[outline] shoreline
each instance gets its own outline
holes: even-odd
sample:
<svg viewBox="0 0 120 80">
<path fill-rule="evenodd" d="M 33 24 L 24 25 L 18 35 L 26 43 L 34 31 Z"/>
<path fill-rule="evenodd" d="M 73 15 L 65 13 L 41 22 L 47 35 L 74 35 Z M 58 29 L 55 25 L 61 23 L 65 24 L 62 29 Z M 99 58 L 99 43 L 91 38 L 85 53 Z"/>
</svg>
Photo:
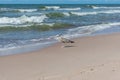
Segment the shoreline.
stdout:
<svg viewBox="0 0 120 80">
<path fill-rule="evenodd" d="M 102 80 L 110 80 L 108 79 L 115 80 L 113 79 L 119 80 L 120 78 L 119 76 L 120 72 L 119 66 L 120 64 L 120 49 L 119 51 L 120 43 L 120 33 L 112 33 L 114 34 L 100 35 L 94 36 L 90 36 L 73 39 L 76 42 L 73 44 L 73 47 L 62 48 L 60 47 L 64 44 L 60 43 L 57 43 L 49 47 L 39 50 L 27 53 L 17 54 L 13 55 L 5 56 L 0 57 L 0 80 L 82 80 Z"/>
<path fill-rule="evenodd" d="M 22 46 L 14 48 L 7 49 L 1 50 L 0 51 L 1 51 L 0 56 L 0 57 L 5 56 L 10 56 L 20 54 L 28 53 L 33 52 L 39 50 L 41 50 L 52 45 L 56 43 L 56 42 L 53 43 L 52 41 L 51 43 L 41 46 L 43 44 L 39 43 L 41 44 L 37 43 L 33 45 L 33 44 Z"/>
<path fill-rule="evenodd" d="M 26 47 L 25 49 L 28 49 L 20 52 L 17 51 L 18 50 L 20 51 L 22 49 L 22 46 L 20 50 L 19 49 L 20 48 L 14 49 L 13 49 L 16 53 L 13 52 L 13 54 L 6 55 L 0 56 L 0 57 L 4 57 L 9 56 L 7 57 L 12 56 L 16 55 L 14 56 L 20 55 L 29 54 L 43 51 L 51 47 L 58 46 L 60 46 L 60 48 L 63 46 L 61 42 L 57 41 L 56 42 L 48 44 L 45 46 L 44 44 L 44 47 L 39 46 L 39 48 L 35 48 L 37 46 L 34 45 L 32 46 L 35 46 L 34 49 L 30 50 Z M 108 33 L 98 34 L 86 35 L 74 38 L 70 39 L 73 40 L 76 42 L 76 40 L 83 39 L 90 38 L 94 37 L 92 38 L 96 37 L 107 36 L 116 35 L 120 34 L 120 32 L 116 32 L 112 33 Z M 30 49 L 33 47 L 29 46 L 31 47 Z M 30 45 L 26 45 L 28 46 Z M 24 46 L 23 48 L 24 49 Z M 11 48 L 11 50 L 12 50 L 12 49 Z"/>
<path fill-rule="evenodd" d="M 34 45 L 33 44 L 31 45 L 22 46 L 17 48 L 13 48 L 12 50 L 12 48 L 4 50 L 1 50 L 2 54 L 1 52 L 0 57 L 9 56 L 17 55 L 21 54 L 25 54 L 33 52 L 40 51 L 53 46 L 59 44 L 61 44 L 61 42 L 57 41 L 53 41 L 55 42 L 52 42 L 48 44 L 44 45 L 44 47 L 39 45 L 42 45 L 38 43 Z M 73 38 L 70 40 L 76 40 L 80 38 L 85 38 L 90 37 L 101 36 L 115 34 L 119 34 L 119 32 L 112 32 L 114 33 L 110 33 L 96 34 L 86 35 Z M 22 50 L 22 51 L 21 52 L 21 50 Z M 4 54 L 5 54 L 5 55 L 4 56 Z"/>
</svg>

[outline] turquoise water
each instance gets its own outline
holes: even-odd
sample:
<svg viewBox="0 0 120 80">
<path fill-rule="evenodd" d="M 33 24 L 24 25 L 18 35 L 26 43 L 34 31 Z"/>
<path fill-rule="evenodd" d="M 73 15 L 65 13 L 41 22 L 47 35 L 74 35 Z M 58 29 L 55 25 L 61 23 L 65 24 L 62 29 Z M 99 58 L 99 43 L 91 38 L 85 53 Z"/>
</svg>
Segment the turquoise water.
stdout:
<svg viewBox="0 0 120 80">
<path fill-rule="evenodd" d="M 9 53 L 14 53 L 14 54 L 22 52 L 25 52 L 38 49 L 41 48 L 43 48 L 57 42 L 56 37 L 56 35 L 61 34 L 65 37 L 68 38 L 74 38 L 89 35 L 103 34 L 107 34 L 115 32 L 120 32 L 120 5 L 73 5 L 26 5 L 4 4 L 3 6 L 1 3 L 0 8 L 0 55 L 12 55 Z"/>
</svg>

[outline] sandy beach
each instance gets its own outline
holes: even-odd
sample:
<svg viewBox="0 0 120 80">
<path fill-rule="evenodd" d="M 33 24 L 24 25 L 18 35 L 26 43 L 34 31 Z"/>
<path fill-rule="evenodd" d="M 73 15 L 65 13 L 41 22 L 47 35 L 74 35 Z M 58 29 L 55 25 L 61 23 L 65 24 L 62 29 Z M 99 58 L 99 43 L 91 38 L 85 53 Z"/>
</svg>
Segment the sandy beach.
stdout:
<svg viewBox="0 0 120 80">
<path fill-rule="evenodd" d="M 64 44 L 60 43 L 58 43 L 52 46 L 48 47 L 44 49 L 33 52 L 8 56 L 1 56 L 0 59 L 0 80 L 120 80 L 120 55 L 120 33 L 114 33 L 114 34 L 86 37 L 79 38 L 74 40 L 76 42 L 70 45 L 73 47 L 69 47 L 61 48 Z"/>
</svg>

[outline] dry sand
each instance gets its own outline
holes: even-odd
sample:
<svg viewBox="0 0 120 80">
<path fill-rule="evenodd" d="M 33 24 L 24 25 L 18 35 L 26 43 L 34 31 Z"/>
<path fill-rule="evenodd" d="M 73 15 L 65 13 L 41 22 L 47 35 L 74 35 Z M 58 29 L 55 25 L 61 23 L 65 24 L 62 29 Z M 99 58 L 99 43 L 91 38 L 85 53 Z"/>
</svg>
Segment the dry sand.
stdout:
<svg viewBox="0 0 120 80">
<path fill-rule="evenodd" d="M 0 57 L 0 80 L 120 80 L 120 37 L 120 33 L 116 33 L 118 34 L 103 35 L 90 37 L 84 37 L 76 39 L 74 44 L 71 45 L 74 47 L 70 47 L 62 48 L 60 47 L 64 44 L 58 43 L 50 47 L 43 49 L 42 50 L 24 54 L 20 54 L 8 56 Z"/>
</svg>

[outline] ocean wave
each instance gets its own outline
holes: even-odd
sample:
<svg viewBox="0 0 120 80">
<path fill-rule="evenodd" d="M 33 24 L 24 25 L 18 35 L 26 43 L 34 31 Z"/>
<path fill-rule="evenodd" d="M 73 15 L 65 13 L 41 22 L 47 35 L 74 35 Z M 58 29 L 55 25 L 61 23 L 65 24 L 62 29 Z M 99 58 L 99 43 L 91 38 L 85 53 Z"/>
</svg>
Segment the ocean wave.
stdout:
<svg viewBox="0 0 120 80">
<path fill-rule="evenodd" d="M 62 13 L 66 16 L 70 16 L 70 13 L 66 12 L 64 12 Z"/>
<path fill-rule="evenodd" d="M 120 22 L 115 22 L 113 23 L 106 23 L 93 25 L 85 26 L 81 26 L 76 28 L 68 29 L 67 35 L 66 33 L 64 36 L 64 37 L 68 38 L 72 38 L 80 36 L 84 35 L 83 36 L 92 34 L 93 33 L 97 31 L 103 30 L 109 28 L 113 27 L 120 26 Z"/>
<path fill-rule="evenodd" d="M 16 9 L 16 12 L 18 10 L 20 12 L 36 12 L 38 10 L 36 9 Z"/>
<path fill-rule="evenodd" d="M 0 12 L 12 11 L 15 9 L 5 8 L 0 8 Z"/>
<path fill-rule="evenodd" d="M 45 6 L 45 9 L 52 9 L 56 10 L 60 8 L 59 6 Z"/>
<path fill-rule="evenodd" d="M 4 32 L 17 31 L 31 31 L 29 30 L 34 31 L 32 30 L 37 31 L 41 31 L 39 32 L 44 31 L 54 30 L 61 29 L 65 29 L 66 28 L 67 29 L 73 26 L 72 24 L 64 23 L 52 23 L 50 24 L 41 24 L 37 25 L 39 24 L 35 24 L 28 26 L 8 26 L 0 27 L 0 32 Z"/>
<path fill-rule="evenodd" d="M 120 9 L 120 7 L 100 7 L 94 6 L 91 8 L 96 9 Z"/>
<path fill-rule="evenodd" d="M 46 13 L 46 16 L 50 18 L 62 18 L 68 16 L 70 16 L 70 13 L 66 12 L 49 12 L 51 13 Z"/>
<path fill-rule="evenodd" d="M 12 25 L 19 24 L 32 23 L 40 23 L 44 21 L 44 19 L 48 18 L 44 15 L 38 16 L 33 16 L 29 17 L 25 15 L 22 15 L 24 16 L 11 18 L 7 17 L 1 17 L 0 20 L 0 25 L 9 24 L 14 24 Z"/>
<path fill-rule="evenodd" d="M 89 15 L 94 15 L 103 13 L 106 14 L 111 14 L 120 13 L 120 10 L 107 10 L 105 11 L 101 11 L 89 12 L 70 12 L 71 14 L 80 16 Z"/>
<path fill-rule="evenodd" d="M 45 10 L 52 10 L 50 9 L 55 10 L 67 10 L 65 11 L 69 10 L 67 11 L 74 10 L 80 10 L 81 8 L 80 7 L 72 8 L 62 8 L 59 6 L 40 6 L 40 9 Z"/>
<path fill-rule="evenodd" d="M 80 10 L 82 9 L 80 8 L 61 8 L 57 10 L 67 10 L 65 11 L 69 10 L 68 11 Z"/>
<path fill-rule="evenodd" d="M 94 15 L 98 13 L 96 12 L 70 12 L 71 14 L 79 16 L 90 15 Z"/>
<path fill-rule="evenodd" d="M 114 6 L 110 7 L 112 6 L 103 6 L 91 5 L 86 5 L 86 8 L 99 9 L 120 9 L 120 7 Z"/>
<path fill-rule="evenodd" d="M 19 9 L 7 8 L 0 8 L 0 12 L 34 12 L 38 10 L 36 9 Z"/>
</svg>

